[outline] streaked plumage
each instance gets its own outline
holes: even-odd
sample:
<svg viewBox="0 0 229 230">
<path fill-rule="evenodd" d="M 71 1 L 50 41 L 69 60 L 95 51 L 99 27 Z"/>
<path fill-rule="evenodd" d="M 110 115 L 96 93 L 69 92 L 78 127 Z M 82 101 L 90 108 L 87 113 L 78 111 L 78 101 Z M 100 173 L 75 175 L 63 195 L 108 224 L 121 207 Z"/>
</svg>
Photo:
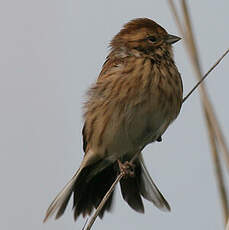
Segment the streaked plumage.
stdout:
<svg viewBox="0 0 229 230">
<path fill-rule="evenodd" d="M 96 83 L 91 88 L 88 93 L 88 100 L 85 106 L 85 124 L 83 130 L 83 139 L 85 156 L 78 171 L 55 199 L 47 211 L 45 220 L 57 210 L 57 218 L 62 215 L 72 194 L 74 198 L 73 203 L 75 220 L 80 214 L 84 216 L 90 215 L 93 209 L 97 207 L 103 197 L 115 179 L 119 171 L 117 160 L 124 162 L 130 160 L 136 152 L 141 152 L 146 145 L 159 139 L 169 125 L 179 114 L 182 102 L 182 80 L 173 59 L 171 44 L 176 42 L 180 38 L 168 34 L 163 28 L 150 19 L 140 18 L 127 23 L 121 31 L 111 40 L 111 50 L 108 56 Z M 163 210 L 171 210 L 168 204 L 152 180 L 143 162 L 142 153 L 135 162 L 135 177 L 124 178 L 120 181 L 122 196 L 133 209 L 140 212 L 144 212 L 142 197 L 153 202 L 159 208 Z M 110 209 L 112 201 L 112 195 L 100 214 L 101 218 L 105 211 Z"/>
</svg>

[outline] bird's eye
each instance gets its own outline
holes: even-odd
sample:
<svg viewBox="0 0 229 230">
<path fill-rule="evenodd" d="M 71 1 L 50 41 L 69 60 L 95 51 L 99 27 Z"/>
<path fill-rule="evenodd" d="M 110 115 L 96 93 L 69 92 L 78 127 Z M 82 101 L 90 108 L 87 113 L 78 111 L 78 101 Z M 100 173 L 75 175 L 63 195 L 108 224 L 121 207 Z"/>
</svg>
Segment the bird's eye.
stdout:
<svg viewBox="0 0 229 230">
<path fill-rule="evenodd" d="M 150 36 L 149 35 L 148 40 L 152 42 L 156 42 L 157 41 L 156 37 L 152 36 Z"/>
</svg>

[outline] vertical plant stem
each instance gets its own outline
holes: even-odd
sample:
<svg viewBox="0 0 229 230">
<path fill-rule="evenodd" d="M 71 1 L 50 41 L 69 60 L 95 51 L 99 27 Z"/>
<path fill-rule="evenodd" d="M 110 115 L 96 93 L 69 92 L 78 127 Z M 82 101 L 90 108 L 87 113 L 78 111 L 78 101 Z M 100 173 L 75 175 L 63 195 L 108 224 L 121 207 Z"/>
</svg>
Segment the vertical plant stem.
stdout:
<svg viewBox="0 0 229 230">
<path fill-rule="evenodd" d="M 225 162 L 229 171 L 229 154 L 228 149 L 226 145 L 225 139 L 222 132 L 218 121 L 214 112 L 213 107 L 208 96 L 207 91 L 204 84 L 200 84 L 200 89 L 201 99 L 204 111 L 204 113 L 208 130 L 209 137 L 215 169 L 217 184 L 219 189 L 222 207 L 223 209 L 225 223 L 228 217 L 228 200 L 225 188 L 225 185 L 223 175 L 222 168 L 220 164 L 218 151 L 217 146 L 217 140 L 220 145 L 221 149 L 223 150 Z M 194 37 L 188 8 L 185 0 L 181 0 L 185 24 L 185 29 L 183 29 L 182 24 L 173 1 L 169 0 L 169 3 L 180 32 L 185 39 L 185 44 L 188 50 L 196 75 L 199 80 L 202 78 L 202 73 L 198 53 L 196 46 Z"/>
<path fill-rule="evenodd" d="M 206 114 L 208 126 L 210 129 L 209 133 L 208 131 L 210 141 L 212 156 L 214 163 L 215 174 L 217 179 L 216 182 L 217 182 L 217 186 L 219 190 L 220 196 L 223 212 L 225 224 L 226 226 L 226 222 L 228 217 L 228 209 L 227 205 L 228 203 L 226 191 L 224 184 L 224 178 L 222 170 L 222 167 L 220 163 L 219 155 L 217 149 L 217 145 L 216 140 L 214 135 L 214 131 L 207 114 Z"/>
<path fill-rule="evenodd" d="M 209 116 L 211 124 L 214 128 L 214 132 L 219 143 L 220 144 L 224 154 L 224 158 L 228 169 L 229 171 L 229 152 L 226 144 L 225 139 L 216 116 L 212 105 L 207 92 L 206 88 L 204 84 L 200 84 L 200 92 L 202 97 L 202 103 L 204 104 L 204 108 Z M 182 6 L 185 20 L 187 36 L 186 42 L 192 62 L 193 62 L 194 69 L 199 80 L 202 76 L 201 66 L 200 64 L 198 52 L 196 46 L 192 28 L 189 13 L 186 2 L 185 0 L 182 0 Z"/>
</svg>

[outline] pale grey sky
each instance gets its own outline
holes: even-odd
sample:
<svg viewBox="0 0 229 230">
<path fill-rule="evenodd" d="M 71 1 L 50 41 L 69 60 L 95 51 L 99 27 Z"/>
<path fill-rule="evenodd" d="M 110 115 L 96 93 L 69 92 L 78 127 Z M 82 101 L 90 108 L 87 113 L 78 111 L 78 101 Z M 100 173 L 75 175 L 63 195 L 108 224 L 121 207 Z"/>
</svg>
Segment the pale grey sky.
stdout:
<svg viewBox="0 0 229 230">
<path fill-rule="evenodd" d="M 0 210 L 0 228 L 5 230 L 22 229 L 46 230 L 81 229 L 84 223 L 82 218 L 74 223 L 71 206 L 59 221 L 49 220 L 45 225 L 42 222 L 46 209 L 56 194 L 71 177 L 79 165 L 83 155 L 81 131 L 83 122 L 82 117 L 82 104 L 85 99 L 85 91 L 96 79 L 108 51 L 107 47 L 110 40 L 128 20 L 138 17 L 148 17 L 156 21 L 173 34 L 179 34 L 166 1 L 100 0 L 95 1 L 77 0 L 19 0 L 3 0 L 0 4 L 0 107 L 0 179 L 1 183 Z M 144 215 L 133 212 L 121 198 L 119 188 L 117 189 L 115 202 L 112 213 L 106 214 L 103 221 L 97 220 L 93 229 L 187 229 L 206 229 L 210 230 L 223 229 L 221 211 L 205 126 L 197 92 L 184 105 L 178 118 L 163 137 L 163 142 L 150 145 L 143 151 L 150 173 L 172 207 L 172 213 L 163 213 L 146 200 Z M 229 37 L 228 20 L 229 1 L 189 1 L 196 36 L 204 72 L 209 68 L 228 46 Z M 229 56 L 220 65 L 211 75 L 206 82 L 209 92 L 227 139 L 229 138 L 228 78 L 229 68 Z M 178 42 L 174 48 L 176 62 L 183 78 L 185 94 L 196 82 L 192 68 L 182 42 Z"/>
</svg>

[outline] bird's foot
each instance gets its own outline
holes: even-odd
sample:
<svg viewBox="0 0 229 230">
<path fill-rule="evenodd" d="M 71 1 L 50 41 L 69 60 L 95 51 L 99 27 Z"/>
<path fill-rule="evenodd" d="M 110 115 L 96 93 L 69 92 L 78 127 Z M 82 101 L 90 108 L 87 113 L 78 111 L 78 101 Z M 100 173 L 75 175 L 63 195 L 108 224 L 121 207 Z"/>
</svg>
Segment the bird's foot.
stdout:
<svg viewBox="0 0 229 230">
<path fill-rule="evenodd" d="M 126 161 L 123 163 L 119 160 L 118 159 L 118 163 L 120 171 L 120 172 L 124 174 L 124 178 L 130 177 L 134 177 L 135 175 L 135 165 L 132 163 L 128 161 Z"/>
</svg>

